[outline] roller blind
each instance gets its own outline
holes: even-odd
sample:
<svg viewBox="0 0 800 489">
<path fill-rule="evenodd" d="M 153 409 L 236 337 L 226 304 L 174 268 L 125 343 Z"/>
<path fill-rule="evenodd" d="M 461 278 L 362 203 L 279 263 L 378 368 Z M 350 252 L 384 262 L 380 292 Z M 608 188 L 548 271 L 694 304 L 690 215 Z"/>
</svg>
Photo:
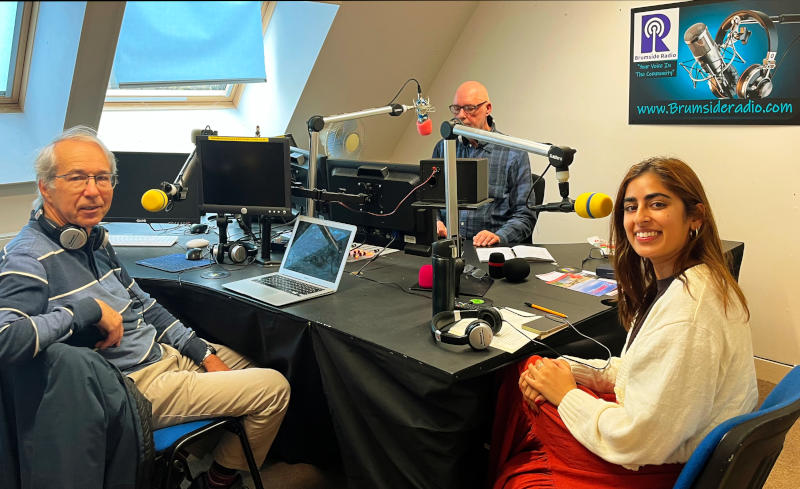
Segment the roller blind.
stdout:
<svg viewBox="0 0 800 489">
<path fill-rule="evenodd" d="M 261 82 L 266 80 L 260 2 L 129 2 L 126 6 L 115 57 L 113 71 L 119 88 L 131 87 Z"/>
</svg>

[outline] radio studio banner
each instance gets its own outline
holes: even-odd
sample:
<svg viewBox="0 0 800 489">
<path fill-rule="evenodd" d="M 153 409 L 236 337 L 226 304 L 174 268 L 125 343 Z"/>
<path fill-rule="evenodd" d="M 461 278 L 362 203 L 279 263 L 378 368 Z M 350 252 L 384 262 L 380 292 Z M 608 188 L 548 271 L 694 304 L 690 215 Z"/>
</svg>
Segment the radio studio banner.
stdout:
<svg viewBox="0 0 800 489">
<path fill-rule="evenodd" d="M 796 0 L 760 0 L 700 1 L 631 9 L 629 124 L 800 124 L 800 3 Z"/>
</svg>

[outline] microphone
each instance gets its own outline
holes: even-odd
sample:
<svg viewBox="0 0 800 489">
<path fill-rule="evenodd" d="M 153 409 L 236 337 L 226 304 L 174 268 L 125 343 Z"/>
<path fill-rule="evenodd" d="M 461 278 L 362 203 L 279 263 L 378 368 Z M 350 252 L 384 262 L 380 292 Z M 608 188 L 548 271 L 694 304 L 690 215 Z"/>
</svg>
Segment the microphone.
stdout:
<svg viewBox="0 0 800 489">
<path fill-rule="evenodd" d="M 141 204 L 144 209 L 150 212 L 158 212 L 166 208 L 170 200 L 168 194 L 164 191 L 160 189 L 149 189 L 141 196 Z"/>
<path fill-rule="evenodd" d="M 150 212 L 159 212 L 165 209 L 173 201 L 185 199 L 187 190 L 184 182 L 188 181 L 190 175 L 197 161 L 197 153 L 195 148 L 180 170 L 173 183 L 166 182 L 162 182 L 159 188 L 150 189 L 143 193 L 141 200 L 141 204 L 144 209 Z M 196 144 L 196 138 L 200 135 L 215 135 L 218 133 L 207 126 L 205 129 L 193 129 L 191 132 L 191 138 L 192 144 Z"/>
<path fill-rule="evenodd" d="M 431 289 L 433 284 L 433 275 L 432 264 L 425 264 L 419 269 L 418 280 L 419 287 L 425 289 Z"/>
<path fill-rule="evenodd" d="M 503 267 L 503 273 L 507 281 L 516 283 L 524 281 L 530 272 L 530 265 L 524 258 L 514 258 L 513 259 L 506 261 Z"/>
<path fill-rule="evenodd" d="M 579 195 L 576 200 L 566 199 L 560 202 L 537 205 L 531 207 L 531 209 L 537 212 L 576 212 L 580 217 L 591 219 L 607 217 L 612 212 L 613 206 L 613 202 L 608 195 L 601 193 L 595 193 L 587 192 Z"/>
<path fill-rule="evenodd" d="M 425 136 L 430 135 L 432 131 L 432 122 L 428 114 L 435 111 L 434 107 L 430 105 L 429 98 L 423 98 L 421 94 L 421 88 L 418 84 L 418 92 L 417 97 L 413 102 L 417 117 L 416 127 L 419 134 Z"/>
<path fill-rule="evenodd" d="M 504 273 L 503 270 L 505 262 L 505 257 L 502 253 L 494 252 L 490 254 L 488 265 L 489 265 L 489 273 L 490 277 L 500 279 L 504 277 Z"/>
<path fill-rule="evenodd" d="M 735 98 L 738 74 L 732 63 L 726 64 L 717 44 L 704 23 L 696 23 L 687 29 L 684 35 L 684 41 L 688 46 L 695 59 L 709 76 L 708 83 L 713 94 L 720 98 Z"/>
</svg>

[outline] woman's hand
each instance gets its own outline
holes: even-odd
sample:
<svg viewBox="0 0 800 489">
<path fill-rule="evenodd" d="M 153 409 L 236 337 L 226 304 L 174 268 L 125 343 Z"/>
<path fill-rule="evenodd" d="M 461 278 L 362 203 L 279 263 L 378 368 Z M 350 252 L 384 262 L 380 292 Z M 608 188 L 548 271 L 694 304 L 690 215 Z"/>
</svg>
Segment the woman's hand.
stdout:
<svg viewBox="0 0 800 489">
<path fill-rule="evenodd" d="M 564 360 L 554 360 L 547 358 L 542 358 L 529 366 L 522 376 L 527 376 L 527 383 L 531 390 L 535 391 L 557 407 L 560 403 L 565 395 L 571 390 L 577 388 L 575 380 L 568 362 Z"/>
<path fill-rule="evenodd" d="M 519 379 L 518 384 L 523 397 L 523 399 L 534 413 L 538 413 L 538 405 L 544 402 L 545 398 L 535 389 L 531 386 L 532 382 L 532 378 L 529 375 L 527 370 L 522 372 Z"/>
</svg>

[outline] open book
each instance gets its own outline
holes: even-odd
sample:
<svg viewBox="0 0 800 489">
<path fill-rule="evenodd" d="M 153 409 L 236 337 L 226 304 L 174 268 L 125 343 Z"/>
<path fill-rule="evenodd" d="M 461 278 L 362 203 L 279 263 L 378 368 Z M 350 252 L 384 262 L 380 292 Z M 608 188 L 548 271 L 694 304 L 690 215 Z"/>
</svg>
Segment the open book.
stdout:
<svg viewBox="0 0 800 489">
<path fill-rule="evenodd" d="M 491 254 L 499 252 L 503 254 L 506 260 L 517 258 L 522 258 L 529 261 L 540 262 L 554 262 L 555 260 L 546 248 L 526 245 L 518 245 L 511 247 L 503 247 L 475 248 L 481 262 L 488 262 Z"/>
</svg>

